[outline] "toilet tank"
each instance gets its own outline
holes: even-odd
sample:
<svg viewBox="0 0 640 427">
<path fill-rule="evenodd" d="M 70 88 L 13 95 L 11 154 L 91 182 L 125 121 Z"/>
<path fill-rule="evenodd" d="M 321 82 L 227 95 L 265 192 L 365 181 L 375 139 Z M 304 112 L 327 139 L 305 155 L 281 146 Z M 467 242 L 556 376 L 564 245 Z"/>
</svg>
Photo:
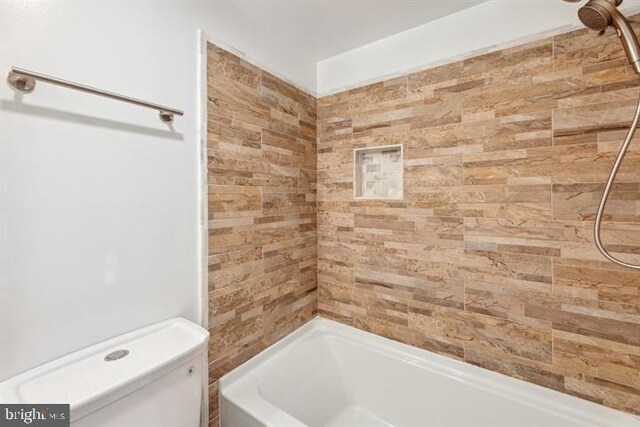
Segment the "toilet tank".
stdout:
<svg viewBox="0 0 640 427">
<path fill-rule="evenodd" d="M 200 423 L 206 367 L 205 352 L 209 334 L 205 329 L 184 319 L 176 318 L 137 330 L 71 354 L 0 383 L 0 402 L 5 403 L 69 403 L 71 411 L 71 426 L 76 427 L 132 427 L 137 426 L 198 427 Z"/>
</svg>

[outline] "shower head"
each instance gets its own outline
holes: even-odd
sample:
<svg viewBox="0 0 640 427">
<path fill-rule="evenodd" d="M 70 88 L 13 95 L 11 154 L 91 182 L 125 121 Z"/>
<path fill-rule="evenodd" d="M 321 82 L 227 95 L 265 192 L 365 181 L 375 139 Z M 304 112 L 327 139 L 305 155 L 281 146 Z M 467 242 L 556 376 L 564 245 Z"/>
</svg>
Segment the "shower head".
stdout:
<svg viewBox="0 0 640 427">
<path fill-rule="evenodd" d="M 592 30 L 602 32 L 610 25 L 615 28 L 618 36 L 620 38 L 629 61 L 636 73 L 640 74 L 640 44 L 637 37 L 630 24 L 623 14 L 619 12 L 617 8 L 622 2 L 622 0 L 589 0 L 586 5 L 579 9 L 578 16 L 581 22 L 588 28 Z M 574 3 L 581 0 L 565 0 L 565 1 Z"/>
<path fill-rule="evenodd" d="M 596 1 L 591 1 L 585 6 L 579 9 L 578 16 L 581 22 L 588 28 L 595 31 L 604 31 L 612 22 L 612 16 L 604 6 L 600 3 L 604 0 L 594 0 Z"/>
<path fill-rule="evenodd" d="M 606 29 L 610 25 L 614 24 L 614 17 L 624 18 L 616 9 L 617 5 L 621 4 L 621 1 L 617 1 L 613 2 L 608 0 L 591 0 L 583 7 L 579 9 L 578 14 L 579 19 L 586 27 L 595 31 L 601 31 Z"/>
</svg>

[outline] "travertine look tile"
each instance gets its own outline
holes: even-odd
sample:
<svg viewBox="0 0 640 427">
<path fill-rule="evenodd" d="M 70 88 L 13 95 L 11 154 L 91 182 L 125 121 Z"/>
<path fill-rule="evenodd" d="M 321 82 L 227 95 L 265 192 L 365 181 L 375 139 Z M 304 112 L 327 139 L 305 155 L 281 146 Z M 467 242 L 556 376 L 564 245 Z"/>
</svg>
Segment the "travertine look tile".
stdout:
<svg viewBox="0 0 640 427">
<path fill-rule="evenodd" d="M 638 83 L 614 34 L 597 37 L 584 29 L 318 99 L 210 44 L 208 51 L 209 308 L 211 333 L 210 384 L 210 425 L 217 425 L 217 379 L 311 318 L 316 313 L 377 334 L 618 409 L 640 414 L 640 275 L 605 261 L 594 247 L 592 228 L 598 200 L 639 96 Z M 640 263 L 640 135 L 623 163 L 607 209 L 602 235 L 609 248 L 623 258 Z M 354 200 L 354 149 L 401 145 L 404 159 L 404 197 L 399 200 Z"/>
<path fill-rule="evenodd" d="M 225 374 L 313 317 L 317 311 L 316 272 L 317 223 L 316 196 L 316 99 L 290 85 L 225 51 L 209 43 L 208 48 L 208 197 L 209 231 L 209 323 L 211 336 L 209 363 L 210 426 L 218 425 L 218 379 Z"/>
<path fill-rule="evenodd" d="M 639 96 L 639 81 L 627 63 L 621 45 L 612 31 L 603 37 L 581 30 L 318 99 L 318 308 L 323 316 L 521 379 L 640 415 L 640 274 L 608 263 L 594 247 L 592 227 L 599 199 Z M 640 261 L 640 136 L 636 139 L 621 169 L 608 206 L 603 236 L 608 247 L 625 260 Z M 404 146 L 404 196 L 403 200 L 367 201 L 353 200 L 353 149 L 388 145 Z M 241 198 L 227 203 L 243 206 Z M 631 19 L 637 29 L 640 17 Z"/>
</svg>

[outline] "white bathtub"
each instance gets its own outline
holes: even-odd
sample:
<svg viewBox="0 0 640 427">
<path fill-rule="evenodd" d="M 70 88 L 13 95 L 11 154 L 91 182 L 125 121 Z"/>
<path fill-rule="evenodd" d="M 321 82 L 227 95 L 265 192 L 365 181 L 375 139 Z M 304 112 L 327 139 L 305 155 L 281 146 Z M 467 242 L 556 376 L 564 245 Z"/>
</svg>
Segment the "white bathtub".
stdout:
<svg viewBox="0 0 640 427">
<path fill-rule="evenodd" d="M 450 426 L 521 427 L 555 426 L 560 427 L 589 426 L 597 427 L 640 426 L 639 418 L 583 400 L 364 332 L 326 319 L 317 318 L 222 378 L 220 384 L 221 427 L 289 426 L 294 427 L 313 426 L 332 427 L 381 426 L 446 427 Z"/>
</svg>

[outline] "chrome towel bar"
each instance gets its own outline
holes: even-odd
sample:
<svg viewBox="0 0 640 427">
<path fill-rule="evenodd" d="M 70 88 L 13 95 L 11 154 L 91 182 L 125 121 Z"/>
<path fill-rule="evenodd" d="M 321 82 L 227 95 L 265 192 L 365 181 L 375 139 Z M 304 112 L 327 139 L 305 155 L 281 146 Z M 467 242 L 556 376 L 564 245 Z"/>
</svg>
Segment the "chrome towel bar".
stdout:
<svg viewBox="0 0 640 427">
<path fill-rule="evenodd" d="M 173 121 L 174 115 L 183 116 L 183 111 L 119 94 L 85 85 L 68 81 L 17 67 L 12 67 L 8 75 L 7 82 L 13 89 L 25 93 L 31 93 L 34 89 L 37 81 L 48 83 L 93 94 L 159 111 L 160 119 L 167 124 Z"/>
</svg>

